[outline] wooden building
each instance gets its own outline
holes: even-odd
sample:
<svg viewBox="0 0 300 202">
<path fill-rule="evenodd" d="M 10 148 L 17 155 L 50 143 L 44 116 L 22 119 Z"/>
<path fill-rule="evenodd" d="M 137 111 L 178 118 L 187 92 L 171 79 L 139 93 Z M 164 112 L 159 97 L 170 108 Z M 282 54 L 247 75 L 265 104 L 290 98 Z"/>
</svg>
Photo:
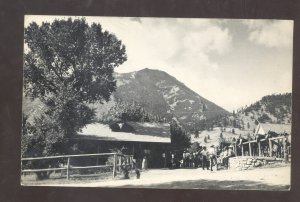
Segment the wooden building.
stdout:
<svg viewBox="0 0 300 202">
<path fill-rule="evenodd" d="M 166 152 L 169 149 L 171 141 L 170 134 L 170 125 L 166 123 L 133 122 L 117 122 L 110 125 L 107 125 L 99 123 L 93 123 L 88 125 L 73 138 L 75 148 L 82 153 L 100 153 L 122 151 L 123 154 L 132 155 L 138 154 L 142 158 L 146 156 L 147 158 L 149 168 L 155 168 L 162 167 L 162 154 Z"/>
<path fill-rule="evenodd" d="M 256 128 L 254 134 L 255 140 L 246 141 L 242 143 L 242 155 L 245 156 L 245 150 L 247 150 L 248 155 L 253 156 L 266 156 L 275 157 L 282 156 L 282 157 L 286 154 L 290 154 L 291 132 L 291 124 L 279 124 L 263 123 L 259 123 Z"/>
</svg>

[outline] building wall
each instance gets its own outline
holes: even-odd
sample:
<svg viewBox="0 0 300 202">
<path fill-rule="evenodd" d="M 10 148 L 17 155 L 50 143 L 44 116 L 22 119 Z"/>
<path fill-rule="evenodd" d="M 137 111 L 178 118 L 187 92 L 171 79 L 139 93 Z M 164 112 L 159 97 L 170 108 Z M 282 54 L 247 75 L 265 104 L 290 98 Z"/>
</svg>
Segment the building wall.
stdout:
<svg viewBox="0 0 300 202">
<path fill-rule="evenodd" d="M 168 151 L 170 144 L 164 143 L 160 143 L 138 142 L 134 142 L 112 141 L 108 141 L 86 140 L 81 140 L 76 143 L 78 146 L 78 152 L 83 153 L 104 153 L 119 152 L 123 147 L 122 153 L 128 155 L 137 155 L 141 158 L 146 157 L 148 162 L 148 168 L 159 168 L 163 167 L 162 153 Z"/>
</svg>

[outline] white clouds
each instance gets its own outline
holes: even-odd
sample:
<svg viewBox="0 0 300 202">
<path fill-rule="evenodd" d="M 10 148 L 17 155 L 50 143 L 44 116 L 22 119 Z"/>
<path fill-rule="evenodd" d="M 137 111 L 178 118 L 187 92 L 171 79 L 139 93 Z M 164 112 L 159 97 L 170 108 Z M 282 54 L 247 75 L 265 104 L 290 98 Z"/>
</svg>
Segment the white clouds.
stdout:
<svg viewBox="0 0 300 202">
<path fill-rule="evenodd" d="M 116 34 L 123 41 L 127 48 L 128 60 L 123 66 L 119 68 L 119 71 L 125 71 L 133 65 L 137 68 L 162 66 L 171 68 L 194 68 L 200 64 L 204 67 L 217 69 L 217 65 L 210 61 L 208 53 L 216 53 L 221 54 L 225 52 L 230 48 L 230 44 L 232 39 L 227 29 L 222 29 L 210 20 L 192 19 L 171 19 L 149 18 L 142 18 L 140 21 L 132 20 L 128 18 L 104 18 L 100 21 L 104 28 Z"/>
<path fill-rule="evenodd" d="M 115 34 L 125 44 L 128 57 L 128 61 L 115 70 L 119 72 L 129 72 L 147 67 L 154 68 L 174 69 L 183 73 L 187 71 L 195 71 L 208 72 L 215 71 L 220 67 L 217 63 L 210 60 L 209 54 L 222 54 L 230 50 L 232 38 L 228 29 L 223 29 L 218 25 L 221 20 L 201 19 L 193 19 L 189 18 L 185 19 L 167 18 L 130 18 L 108 17 L 85 17 L 88 23 L 96 22 L 101 24 L 104 29 Z M 40 24 L 43 20 L 50 22 L 55 19 L 67 19 L 67 16 L 25 16 L 25 25 L 28 25 L 30 21 L 35 21 Z"/>
<path fill-rule="evenodd" d="M 292 45 L 293 35 L 293 21 L 283 20 L 271 20 L 273 21 L 267 20 L 269 21 L 263 20 L 248 20 L 250 21 L 245 21 L 245 24 L 249 26 L 248 27 L 250 31 L 249 36 L 249 40 L 256 43 L 272 48 L 276 47 L 278 48 L 285 47 L 289 47 Z"/>
</svg>

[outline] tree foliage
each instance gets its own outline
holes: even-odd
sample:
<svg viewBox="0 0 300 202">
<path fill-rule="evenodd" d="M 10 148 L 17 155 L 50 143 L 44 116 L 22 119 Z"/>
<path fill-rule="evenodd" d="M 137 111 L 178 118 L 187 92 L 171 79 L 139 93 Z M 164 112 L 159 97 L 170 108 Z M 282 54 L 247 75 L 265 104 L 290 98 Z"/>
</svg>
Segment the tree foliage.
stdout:
<svg viewBox="0 0 300 202">
<path fill-rule="evenodd" d="M 170 125 L 171 139 L 171 144 L 174 150 L 182 150 L 190 147 L 191 143 L 190 137 L 187 135 L 186 131 L 182 128 L 177 120 L 172 120 Z"/>
<path fill-rule="evenodd" d="M 271 121 L 271 118 L 265 113 L 263 113 L 259 118 L 258 116 L 258 120 L 257 118 L 258 122 L 263 123 L 270 121 Z"/>
<path fill-rule="evenodd" d="M 201 147 L 200 146 L 199 142 L 196 142 L 192 143 L 190 148 L 187 150 L 191 153 L 195 153 L 199 151 Z"/>
<path fill-rule="evenodd" d="M 134 102 L 132 103 L 123 102 L 119 100 L 118 101 L 114 106 L 109 109 L 107 113 L 103 113 L 99 118 L 99 122 L 106 123 L 110 123 L 119 121 L 128 122 L 126 121 L 145 122 L 167 122 L 171 121 L 167 118 L 159 115 L 155 115 L 151 113 L 147 112 L 147 110 L 139 104 Z"/>
<path fill-rule="evenodd" d="M 264 114 L 270 114 L 270 115 L 275 117 L 276 118 L 278 123 L 286 123 L 286 119 L 288 122 L 290 119 L 290 115 L 292 111 L 292 105 L 291 107 L 292 99 L 292 94 L 290 93 L 285 93 L 283 94 L 276 94 L 264 96 L 261 100 L 256 102 L 257 103 L 252 104 L 248 107 L 245 108 L 245 112 L 252 112 L 258 113 L 259 116 L 262 117 L 262 122 L 271 122 L 272 120 L 267 118 Z"/>
<path fill-rule="evenodd" d="M 125 46 L 113 35 L 103 30 L 100 24 L 93 24 L 89 26 L 84 19 L 71 20 L 71 17 L 67 20 L 56 20 L 52 23 L 44 23 L 40 26 L 35 23 L 31 23 L 25 30 L 25 42 L 28 47 L 28 51 L 25 55 L 24 72 L 24 86 L 26 94 L 32 97 L 43 97 L 48 99 L 54 95 L 64 94 L 65 99 L 70 98 L 65 95 L 66 91 L 73 91 L 70 94 L 72 98 L 76 97 L 80 102 L 101 101 L 108 101 L 111 93 L 116 89 L 116 82 L 112 74 L 115 67 L 126 61 Z"/>
<path fill-rule="evenodd" d="M 22 149 L 23 155 L 46 155 L 67 152 L 62 148 L 65 148 L 69 138 L 77 131 L 93 120 L 95 114 L 93 109 L 88 108 L 88 103 L 108 101 L 112 92 L 116 89 L 116 82 L 113 76 L 114 68 L 126 61 L 127 57 L 125 51 L 125 45 L 112 34 L 107 31 L 103 31 L 101 25 L 94 23 L 90 25 L 84 19 L 77 19 L 73 20 L 70 18 L 67 20 L 55 20 L 51 23 L 43 23 L 39 25 L 34 22 L 29 25 L 25 30 L 25 34 L 24 39 L 27 47 L 24 56 L 24 91 L 26 96 L 32 99 L 39 98 L 48 110 L 40 117 L 36 118 L 33 123 L 23 123 L 23 135 L 30 147 L 23 145 L 24 151 Z"/>
</svg>

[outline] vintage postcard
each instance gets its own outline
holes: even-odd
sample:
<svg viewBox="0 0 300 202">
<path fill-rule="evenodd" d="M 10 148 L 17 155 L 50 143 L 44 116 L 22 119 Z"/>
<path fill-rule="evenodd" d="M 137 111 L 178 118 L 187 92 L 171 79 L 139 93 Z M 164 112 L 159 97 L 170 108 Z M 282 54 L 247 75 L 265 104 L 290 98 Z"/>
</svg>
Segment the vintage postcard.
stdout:
<svg viewBox="0 0 300 202">
<path fill-rule="evenodd" d="M 183 18 L 121 17 L 59 16 L 26 15 L 24 25 L 23 108 L 23 116 L 21 146 L 21 184 L 25 186 L 57 186 L 131 188 L 186 189 L 254 190 L 289 190 L 291 177 L 291 145 L 292 103 L 293 20 L 213 19 Z"/>
</svg>

